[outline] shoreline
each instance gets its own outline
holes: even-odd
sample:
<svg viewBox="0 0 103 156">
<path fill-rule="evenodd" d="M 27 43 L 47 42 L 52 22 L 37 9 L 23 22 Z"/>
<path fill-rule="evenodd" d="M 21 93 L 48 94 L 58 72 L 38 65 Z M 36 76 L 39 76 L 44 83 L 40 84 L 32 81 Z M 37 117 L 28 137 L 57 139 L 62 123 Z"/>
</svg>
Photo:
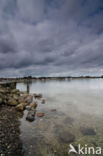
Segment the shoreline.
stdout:
<svg viewBox="0 0 103 156">
<path fill-rule="evenodd" d="M 66 80 L 75 80 L 79 79 L 77 80 L 81 79 L 79 80 L 88 79 L 103 79 L 103 76 L 99 76 L 101 77 L 97 76 L 98 77 L 91 76 L 83 76 L 79 77 L 28 77 L 14 78 L 0 78 L 0 85 L 2 85 L 6 83 L 7 84 L 8 82 L 8 84 L 12 83 L 21 82 L 36 81 L 47 81 L 56 80 L 54 81 L 59 80 L 59 81 Z"/>
</svg>

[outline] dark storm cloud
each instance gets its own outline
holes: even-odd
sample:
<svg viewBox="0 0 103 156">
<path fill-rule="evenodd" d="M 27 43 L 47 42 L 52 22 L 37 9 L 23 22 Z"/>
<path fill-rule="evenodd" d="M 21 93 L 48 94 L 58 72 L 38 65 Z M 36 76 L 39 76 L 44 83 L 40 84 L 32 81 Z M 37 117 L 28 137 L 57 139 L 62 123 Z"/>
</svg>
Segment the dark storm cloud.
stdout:
<svg viewBox="0 0 103 156">
<path fill-rule="evenodd" d="M 34 76 L 37 75 L 41 76 L 44 75 L 71 75 L 94 74 L 102 74 L 103 72 L 103 23 L 103 0 L 0 0 L 0 76 L 17 76 L 28 75 L 30 74 Z"/>
<path fill-rule="evenodd" d="M 8 40 L 1 38 L 0 41 L 0 53 L 4 53 L 2 54 L 7 53 L 15 53 L 16 51 L 16 44 L 12 42 L 9 40 Z"/>
</svg>

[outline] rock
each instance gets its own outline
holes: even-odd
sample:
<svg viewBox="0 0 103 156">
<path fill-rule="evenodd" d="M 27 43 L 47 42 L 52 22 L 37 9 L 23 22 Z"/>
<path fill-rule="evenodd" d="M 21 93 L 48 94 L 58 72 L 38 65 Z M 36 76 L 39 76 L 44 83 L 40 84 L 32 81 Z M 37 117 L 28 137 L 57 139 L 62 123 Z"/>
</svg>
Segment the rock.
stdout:
<svg viewBox="0 0 103 156">
<path fill-rule="evenodd" d="M 25 103 L 22 103 L 16 106 L 16 108 L 17 111 L 24 111 L 24 107 L 25 109 L 24 104 Z"/>
<path fill-rule="evenodd" d="M 34 96 L 30 95 L 25 99 L 27 100 L 25 100 L 28 105 L 33 101 L 33 97 Z"/>
<path fill-rule="evenodd" d="M 37 106 L 37 103 L 36 102 L 32 102 L 30 105 L 30 107 L 34 108 L 34 110 Z"/>
<path fill-rule="evenodd" d="M 21 92 L 22 96 L 24 99 L 28 97 L 29 94 L 26 94 Z"/>
<path fill-rule="evenodd" d="M 1 96 L 0 98 L 0 106 L 2 103 L 3 102 Z"/>
<path fill-rule="evenodd" d="M 42 102 L 40 103 L 45 104 L 45 99 L 42 99 Z"/>
<path fill-rule="evenodd" d="M 96 133 L 93 128 L 89 127 L 80 127 L 80 130 L 83 135 L 96 135 Z"/>
<path fill-rule="evenodd" d="M 26 101 L 23 96 L 20 96 L 18 100 L 19 102 L 20 103 L 24 103 Z"/>
<path fill-rule="evenodd" d="M 50 111 L 55 112 L 56 112 L 56 109 L 53 109 Z"/>
<path fill-rule="evenodd" d="M 19 105 L 18 104 L 18 102 L 13 98 L 9 97 L 8 104 L 8 105 L 13 106 Z"/>
<path fill-rule="evenodd" d="M 42 94 L 34 94 L 34 97 L 39 99 L 42 98 Z"/>
<path fill-rule="evenodd" d="M 5 94 L 6 90 L 5 92 L 5 89 L 0 89 L 0 93 L 3 94 Z"/>
<path fill-rule="evenodd" d="M 70 143 L 74 141 L 75 140 L 75 136 L 67 131 L 65 131 L 61 133 L 60 134 L 59 138 L 60 140 L 61 141 L 64 143 Z"/>
<path fill-rule="evenodd" d="M 8 99 L 8 95 L 3 94 L 2 97 L 2 102 L 3 104 L 7 104 Z"/>
<path fill-rule="evenodd" d="M 31 121 L 31 122 L 34 121 L 35 117 L 35 112 L 37 111 L 33 110 L 30 110 L 27 115 L 26 120 Z"/>
<path fill-rule="evenodd" d="M 1 93 L 0 93 L 0 97 L 1 99 L 3 94 Z"/>
<path fill-rule="evenodd" d="M 14 89 L 12 90 L 11 91 L 12 94 L 20 95 L 20 91 L 18 89 Z"/>
<path fill-rule="evenodd" d="M 32 101 L 33 100 L 33 96 L 31 95 L 25 94 L 21 96 L 20 96 L 18 101 L 20 102 L 18 103 L 25 103 L 25 106 L 29 105 Z"/>
<path fill-rule="evenodd" d="M 32 108 L 31 106 L 26 106 L 25 109 L 29 111 L 33 109 Z"/>
<path fill-rule="evenodd" d="M 20 99 L 19 97 L 19 101 L 20 103 L 26 101 L 26 100 L 29 95 L 27 94 L 21 94 Z"/>
<path fill-rule="evenodd" d="M 22 102 L 25 108 L 28 104 L 25 102 L 26 101 Z"/>
<path fill-rule="evenodd" d="M 17 102 L 19 100 L 19 96 L 14 94 L 13 97 Z"/>
<path fill-rule="evenodd" d="M 37 117 L 43 117 L 44 115 L 44 113 L 40 112 L 38 114 L 37 112 Z"/>
</svg>

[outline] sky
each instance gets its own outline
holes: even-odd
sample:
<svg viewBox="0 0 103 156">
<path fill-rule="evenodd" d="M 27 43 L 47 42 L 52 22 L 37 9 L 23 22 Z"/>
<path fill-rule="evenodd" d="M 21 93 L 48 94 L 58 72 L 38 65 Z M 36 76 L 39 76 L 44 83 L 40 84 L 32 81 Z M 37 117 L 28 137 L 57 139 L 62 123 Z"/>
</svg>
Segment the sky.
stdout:
<svg viewBox="0 0 103 156">
<path fill-rule="evenodd" d="M 93 75 L 103 75 L 103 0 L 0 0 L 0 77 L 6 77 L 33 76 L 70 76 Z"/>
</svg>

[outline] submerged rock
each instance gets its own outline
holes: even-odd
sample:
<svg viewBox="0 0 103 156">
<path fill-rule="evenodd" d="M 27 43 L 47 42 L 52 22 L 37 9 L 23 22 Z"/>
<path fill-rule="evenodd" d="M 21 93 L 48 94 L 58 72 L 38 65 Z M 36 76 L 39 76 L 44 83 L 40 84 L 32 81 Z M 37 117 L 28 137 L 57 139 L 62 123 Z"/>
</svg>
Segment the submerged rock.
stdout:
<svg viewBox="0 0 103 156">
<path fill-rule="evenodd" d="M 67 131 L 63 131 L 65 132 L 60 133 L 59 137 L 60 141 L 62 141 L 64 143 L 69 143 L 74 142 L 75 138 L 75 136 Z"/>
<path fill-rule="evenodd" d="M 54 133 L 57 134 L 61 134 L 59 133 L 63 132 L 64 127 L 63 126 L 62 124 L 55 124 L 54 127 Z"/>
<path fill-rule="evenodd" d="M 36 110 L 33 110 L 33 109 L 29 111 L 27 115 L 26 120 L 31 121 L 31 122 L 34 121 L 35 117 Z"/>
<path fill-rule="evenodd" d="M 38 114 L 37 112 L 37 117 L 43 117 L 44 115 L 44 113 L 43 112 L 39 112 Z"/>
<path fill-rule="evenodd" d="M 96 135 L 96 133 L 93 128 L 89 127 L 80 127 L 80 130 L 83 135 Z"/>
<path fill-rule="evenodd" d="M 34 94 L 34 97 L 39 99 L 42 98 L 42 94 Z"/>
<path fill-rule="evenodd" d="M 63 121 L 63 123 L 68 124 L 72 124 L 74 120 L 74 119 L 70 117 L 66 117 Z"/>
<path fill-rule="evenodd" d="M 56 112 L 56 109 L 53 109 L 50 111 L 55 112 Z"/>
<path fill-rule="evenodd" d="M 41 103 L 44 104 L 45 104 L 45 99 L 42 99 Z"/>
<path fill-rule="evenodd" d="M 38 129 L 42 131 L 46 131 L 50 126 L 50 122 L 45 122 L 47 121 L 40 123 L 38 127 Z"/>
</svg>

